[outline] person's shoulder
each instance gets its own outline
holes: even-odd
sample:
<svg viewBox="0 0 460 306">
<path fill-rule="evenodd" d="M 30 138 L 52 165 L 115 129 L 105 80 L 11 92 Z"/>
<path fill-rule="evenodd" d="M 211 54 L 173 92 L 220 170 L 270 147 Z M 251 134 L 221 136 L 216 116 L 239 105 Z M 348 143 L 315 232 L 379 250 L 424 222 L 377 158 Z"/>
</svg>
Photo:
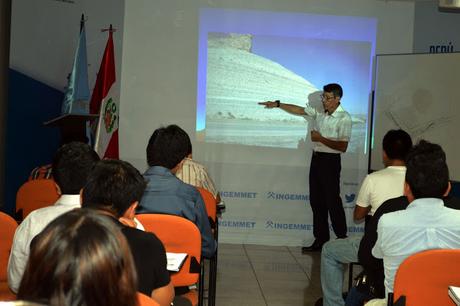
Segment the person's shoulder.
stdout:
<svg viewBox="0 0 460 306">
<path fill-rule="evenodd" d="M 145 244 L 145 243 L 149 244 L 162 245 L 162 243 L 160 240 L 154 233 L 140 230 L 132 227 L 127 226 L 123 226 L 122 228 L 122 232 L 125 236 L 129 243 L 130 242 L 136 242 L 141 244 Z"/>
<path fill-rule="evenodd" d="M 385 214 L 381 216 L 378 222 L 378 228 L 382 229 L 397 228 L 404 226 L 404 221 L 405 217 L 400 213 L 404 213 L 404 211 L 393 211 Z"/>
<path fill-rule="evenodd" d="M 379 224 L 394 227 L 404 227 L 407 225 L 407 221 L 413 219 L 416 213 L 415 211 L 410 211 L 406 209 L 409 205 L 406 196 L 402 196 L 397 198 L 392 199 L 386 206 L 386 210 L 380 218 Z"/>
<path fill-rule="evenodd" d="M 195 198 L 198 196 L 199 196 L 199 192 L 195 186 L 189 184 L 184 182 L 179 179 L 176 178 L 176 184 L 178 185 L 178 189 L 181 193 L 181 194 Z"/>
<path fill-rule="evenodd" d="M 337 116 L 349 118 L 351 121 L 351 116 L 349 112 L 345 110 L 343 106 L 342 105 L 341 103 L 337 108 L 336 110 Z"/>
<path fill-rule="evenodd" d="M 389 179 L 398 177 L 399 178 L 405 175 L 406 169 L 405 167 L 393 167 L 391 166 L 374 172 L 368 175 L 371 177 L 377 179 Z"/>
<path fill-rule="evenodd" d="M 205 168 L 203 167 L 205 166 L 201 163 L 193 159 L 189 158 L 188 158 L 184 160 L 184 164 L 189 164 L 194 166 L 195 167 Z"/>
<path fill-rule="evenodd" d="M 49 223 L 62 214 L 67 211 L 63 211 L 61 207 L 52 205 L 52 206 L 45 207 L 37 209 L 28 214 L 26 218 L 18 225 L 17 231 L 18 235 L 30 235 L 34 236 L 43 230 Z"/>
<path fill-rule="evenodd" d="M 373 218 L 379 218 L 386 214 L 391 213 L 397 211 L 406 209 L 409 203 L 408 202 L 407 198 L 405 196 L 401 196 L 395 198 L 389 199 L 382 203 L 379 207 L 374 214 Z"/>
<path fill-rule="evenodd" d="M 35 220 L 43 221 L 44 220 L 49 219 L 53 219 L 63 213 L 69 210 L 73 209 L 73 206 L 71 209 L 70 207 L 51 204 L 52 205 L 36 209 L 29 213 L 29 215 L 25 218 L 23 222 L 35 222 Z"/>
</svg>

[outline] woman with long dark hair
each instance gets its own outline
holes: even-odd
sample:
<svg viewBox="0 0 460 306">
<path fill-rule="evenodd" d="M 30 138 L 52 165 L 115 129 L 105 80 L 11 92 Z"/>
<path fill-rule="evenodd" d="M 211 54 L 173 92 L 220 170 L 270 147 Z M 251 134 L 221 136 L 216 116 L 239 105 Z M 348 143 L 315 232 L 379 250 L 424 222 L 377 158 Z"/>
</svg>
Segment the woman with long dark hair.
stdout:
<svg viewBox="0 0 460 306">
<path fill-rule="evenodd" d="M 30 255 L 22 281 L 17 295 L 18 299 L 40 303 L 52 306 L 84 306 L 88 305 L 109 306 L 117 305 L 132 306 L 137 305 L 136 276 L 132 258 L 129 247 L 124 236 L 118 227 L 110 217 L 98 213 L 93 210 L 76 209 L 59 217 L 52 222 L 32 241 Z"/>
</svg>

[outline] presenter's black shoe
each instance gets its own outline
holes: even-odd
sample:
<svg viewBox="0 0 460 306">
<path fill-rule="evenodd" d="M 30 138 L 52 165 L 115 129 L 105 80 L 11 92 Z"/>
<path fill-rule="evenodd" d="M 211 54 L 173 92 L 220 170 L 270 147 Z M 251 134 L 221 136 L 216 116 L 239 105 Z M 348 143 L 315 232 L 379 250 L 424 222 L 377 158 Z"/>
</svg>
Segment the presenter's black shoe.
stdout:
<svg viewBox="0 0 460 306">
<path fill-rule="evenodd" d="M 323 298 L 319 298 L 315 303 L 314 306 L 323 306 Z"/>
<path fill-rule="evenodd" d="M 315 240 L 312 245 L 311 245 L 307 247 L 302 247 L 302 254 L 306 254 L 312 252 L 317 252 L 321 251 L 322 247 L 325 242 L 321 242 L 317 240 Z"/>
</svg>

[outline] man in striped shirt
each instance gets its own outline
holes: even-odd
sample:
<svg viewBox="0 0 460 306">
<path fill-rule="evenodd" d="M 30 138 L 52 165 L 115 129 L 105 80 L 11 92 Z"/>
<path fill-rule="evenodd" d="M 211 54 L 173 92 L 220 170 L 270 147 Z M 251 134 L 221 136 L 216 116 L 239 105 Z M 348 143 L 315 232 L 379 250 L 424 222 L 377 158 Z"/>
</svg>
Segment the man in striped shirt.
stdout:
<svg viewBox="0 0 460 306">
<path fill-rule="evenodd" d="M 188 149 L 189 151 L 187 157 L 184 159 L 182 168 L 176 172 L 176 176 L 183 182 L 194 186 L 203 188 L 212 193 L 217 202 L 217 203 L 221 203 L 221 199 L 213 181 L 209 175 L 205 166 L 199 163 L 192 159 L 192 145 L 190 141 Z"/>
</svg>

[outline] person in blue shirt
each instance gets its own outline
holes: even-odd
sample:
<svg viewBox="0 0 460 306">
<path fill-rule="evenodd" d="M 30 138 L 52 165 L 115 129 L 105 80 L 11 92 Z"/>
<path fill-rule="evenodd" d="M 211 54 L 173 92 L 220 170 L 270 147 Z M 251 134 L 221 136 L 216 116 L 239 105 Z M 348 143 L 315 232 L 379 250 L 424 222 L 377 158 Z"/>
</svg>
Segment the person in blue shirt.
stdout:
<svg viewBox="0 0 460 306">
<path fill-rule="evenodd" d="M 201 233 L 202 245 L 202 255 L 206 258 L 210 258 L 214 255 L 216 248 L 216 243 L 213 237 L 204 202 L 196 188 L 183 182 L 174 175 L 182 166 L 184 160 L 187 156 L 190 139 L 186 132 L 177 125 L 171 125 L 155 130 L 149 140 L 146 151 L 149 168 L 143 175 L 147 181 L 147 186 L 137 210 L 138 213 L 156 213 L 176 215 L 188 219 L 196 224 Z"/>
</svg>

